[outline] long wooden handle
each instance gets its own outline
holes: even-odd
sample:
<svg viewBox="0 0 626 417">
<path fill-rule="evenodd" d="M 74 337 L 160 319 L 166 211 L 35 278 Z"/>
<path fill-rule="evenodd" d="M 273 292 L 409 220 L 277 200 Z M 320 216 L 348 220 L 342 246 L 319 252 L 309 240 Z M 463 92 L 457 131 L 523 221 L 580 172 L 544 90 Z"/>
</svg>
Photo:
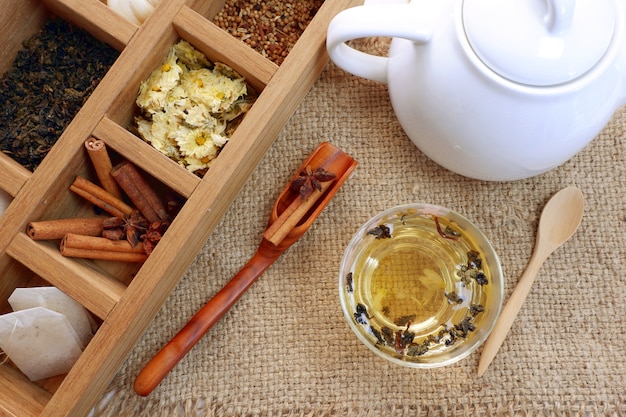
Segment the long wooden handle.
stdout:
<svg viewBox="0 0 626 417">
<path fill-rule="evenodd" d="M 206 304 L 201 308 L 179 332 L 148 362 L 138 375 L 134 384 L 134 390 L 141 396 L 148 396 L 154 389 L 176 365 L 191 349 L 235 303 L 241 296 L 272 263 L 281 254 L 262 251 L 263 245 L 257 252 L 239 272 Z"/>
<path fill-rule="evenodd" d="M 545 260 L 545 256 L 533 256 L 510 297 L 506 305 L 503 309 L 490 335 L 486 341 L 479 361 L 478 370 L 478 375 L 482 376 L 496 355 L 528 295 L 538 273 L 542 265 Z"/>
</svg>

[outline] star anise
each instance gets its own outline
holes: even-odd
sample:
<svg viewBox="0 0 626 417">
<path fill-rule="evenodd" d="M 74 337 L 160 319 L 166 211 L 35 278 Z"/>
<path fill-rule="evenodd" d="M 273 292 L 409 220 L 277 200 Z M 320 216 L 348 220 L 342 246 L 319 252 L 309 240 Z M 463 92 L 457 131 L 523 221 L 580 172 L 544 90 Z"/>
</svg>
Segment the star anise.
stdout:
<svg viewBox="0 0 626 417">
<path fill-rule="evenodd" d="M 144 249 L 145 253 L 149 255 L 160 240 L 165 232 L 169 226 L 169 222 L 161 221 L 157 221 L 151 223 L 145 233 L 141 237 L 144 244 Z"/>
<path fill-rule="evenodd" d="M 141 235 L 145 233 L 149 226 L 148 222 L 141 214 L 138 210 L 134 210 L 130 216 L 125 216 L 124 218 L 112 217 L 104 220 L 103 225 L 104 230 L 103 231 L 102 236 L 113 240 L 120 240 L 124 238 L 134 247 L 135 247 L 139 244 Z"/>
<path fill-rule="evenodd" d="M 307 165 L 306 169 L 300 173 L 298 177 L 291 183 L 291 189 L 298 191 L 302 200 L 305 200 L 313 193 L 314 189 L 321 191 L 323 182 L 331 181 L 336 178 L 336 175 L 320 167 L 313 170 L 310 165 Z"/>
</svg>

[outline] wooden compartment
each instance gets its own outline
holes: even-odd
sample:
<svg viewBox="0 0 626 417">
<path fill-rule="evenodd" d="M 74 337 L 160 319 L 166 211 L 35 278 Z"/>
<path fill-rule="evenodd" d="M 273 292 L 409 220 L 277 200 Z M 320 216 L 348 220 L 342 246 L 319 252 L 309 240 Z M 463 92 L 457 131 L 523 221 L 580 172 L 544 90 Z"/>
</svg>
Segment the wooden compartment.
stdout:
<svg viewBox="0 0 626 417">
<path fill-rule="evenodd" d="M 0 366 L 0 414 L 20 416 L 85 416 L 107 386 L 146 328 L 205 242 L 247 179 L 326 64 L 325 36 L 328 23 L 337 12 L 360 1 L 338 0 L 325 2 L 282 64 L 278 66 L 213 24 L 211 20 L 223 6 L 225 0 L 170 0 L 161 2 L 154 13 L 139 27 L 110 11 L 104 1 L 94 0 L 0 0 L 3 13 L 1 24 L 6 28 L 5 46 L 0 53 L 0 71 L 8 69 L 23 41 L 38 31 L 49 16 L 56 15 L 86 30 L 98 39 L 120 51 L 119 57 L 38 168 L 33 173 L 0 152 L 0 187 L 14 198 L 0 219 L 0 300 L 2 313 L 9 310 L 7 299 L 15 288 L 40 284 L 57 286 L 87 308 L 100 323 L 98 331 L 68 374 L 33 383 L 8 362 Z M 239 72 L 258 93 L 257 100 L 203 179 L 185 170 L 133 134 L 130 128 L 135 110 L 134 103 L 140 82 L 162 61 L 170 47 L 181 38 L 188 41 L 211 60 L 226 63 Z M 33 241 L 24 232 L 29 221 L 76 216 L 91 213 L 92 207 L 67 190 L 76 175 L 94 178 L 84 147 L 84 141 L 92 136 L 104 140 L 115 155 L 131 161 L 155 182 L 180 195 L 185 203 L 155 250 L 144 264 L 125 264 L 64 258 L 59 254 L 56 242 Z"/>
</svg>

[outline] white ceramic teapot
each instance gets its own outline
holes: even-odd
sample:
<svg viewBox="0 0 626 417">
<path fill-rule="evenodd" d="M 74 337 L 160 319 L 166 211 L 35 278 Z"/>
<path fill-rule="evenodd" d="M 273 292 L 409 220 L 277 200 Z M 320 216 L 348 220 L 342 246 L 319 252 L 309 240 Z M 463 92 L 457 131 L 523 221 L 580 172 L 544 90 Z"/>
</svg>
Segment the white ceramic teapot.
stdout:
<svg viewBox="0 0 626 417">
<path fill-rule="evenodd" d="M 540 174 L 564 163 L 588 144 L 607 123 L 617 108 L 626 102 L 626 52 L 624 48 L 624 0 L 412 0 L 402 4 L 367 4 L 345 10 L 334 18 L 328 28 L 327 49 L 333 62 L 350 73 L 387 84 L 393 108 L 402 127 L 418 148 L 440 165 L 465 176 L 487 180 L 516 180 Z M 387 57 L 372 56 L 346 45 L 349 40 L 373 36 L 393 37 Z"/>
</svg>

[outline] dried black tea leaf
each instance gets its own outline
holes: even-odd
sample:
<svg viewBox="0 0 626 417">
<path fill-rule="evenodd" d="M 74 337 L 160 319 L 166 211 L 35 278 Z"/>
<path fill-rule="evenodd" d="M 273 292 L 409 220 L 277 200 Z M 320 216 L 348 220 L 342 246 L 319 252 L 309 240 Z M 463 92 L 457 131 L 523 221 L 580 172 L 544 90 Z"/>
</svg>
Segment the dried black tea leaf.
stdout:
<svg viewBox="0 0 626 417">
<path fill-rule="evenodd" d="M 391 238 L 390 228 L 387 226 L 383 224 L 380 225 L 368 231 L 367 234 L 375 236 L 376 239 L 382 239 Z"/>
<path fill-rule="evenodd" d="M 99 41 L 86 32 L 73 26 L 61 19 L 55 18 L 47 20 L 39 33 L 25 41 L 12 66 L 0 79 L 0 149 L 27 169 L 34 171 L 86 101 L 119 54 L 115 49 Z"/>
</svg>

